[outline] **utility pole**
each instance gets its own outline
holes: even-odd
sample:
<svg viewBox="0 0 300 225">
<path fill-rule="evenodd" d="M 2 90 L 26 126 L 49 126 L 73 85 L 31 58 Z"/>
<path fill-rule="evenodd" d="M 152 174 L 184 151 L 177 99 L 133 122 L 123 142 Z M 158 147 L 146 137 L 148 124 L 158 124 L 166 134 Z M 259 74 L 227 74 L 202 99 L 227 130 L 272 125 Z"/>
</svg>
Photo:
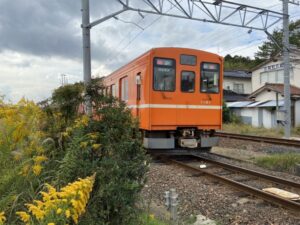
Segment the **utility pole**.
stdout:
<svg viewBox="0 0 300 225">
<path fill-rule="evenodd" d="M 67 83 L 67 75 L 65 74 L 61 74 L 61 86 L 65 86 Z"/>
<path fill-rule="evenodd" d="M 288 8 L 289 0 L 283 0 L 283 49 L 282 47 L 283 51 L 284 73 L 284 95 L 285 121 L 284 134 L 285 138 L 290 138 L 291 132 L 291 108 L 290 87 L 290 60 L 289 53 L 290 49 L 289 48 L 289 19 Z"/>
<path fill-rule="evenodd" d="M 83 70 L 84 78 L 85 94 L 84 92 L 85 108 L 86 114 L 90 116 L 92 115 L 92 109 L 91 96 L 88 95 L 87 90 L 87 89 L 91 83 L 91 60 L 90 39 L 90 25 L 89 4 L 89 0 L 83 0 L 81 1 L 82 5 L 82 25 L 83 49 Z"/>
</svg>

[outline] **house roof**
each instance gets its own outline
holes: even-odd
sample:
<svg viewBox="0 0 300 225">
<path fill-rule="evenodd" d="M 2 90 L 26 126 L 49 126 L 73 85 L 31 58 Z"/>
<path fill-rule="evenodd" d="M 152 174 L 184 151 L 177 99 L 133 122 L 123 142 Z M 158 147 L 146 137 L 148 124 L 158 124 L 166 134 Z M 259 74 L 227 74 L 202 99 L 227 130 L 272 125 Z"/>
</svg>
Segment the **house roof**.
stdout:
<svg viewBox="0 0 300 225">
<path fill-rule="evenodd" d="M 265 85 L 255 91 L 251 94 L 250 93 L 249 98 L 251 98 L 255 97 L 261 93 L 261 92 L 266 91 L 273 91 L 281 94 L 284 95 L 284 84 L 274 83 L 266 83 Z M 290 89 L 291 97 L 300 97 L 300 88 L 296 87 L 297 86 L 290 85 Z"/>
<path fill-rule="evenodd" d="M 223 92 L 223 97 L 225 102 L 229 102 L 244 101 L 248 101 L 250 100 L 246 97 L 249 96 L 244 94 L 239 94 L 231 90 L 228 90 L 224 89 Z"/>
<path fill-rule="evenodd" d="M 243 101 L 226 103 L 229 108 L 263 108 L 276 107 L 278 103 L 278 107 L 280 107 L 284 106 L 284 100 L 279 100 L 277 103 L 276 100 L 269 100 L 267 101 L 255 101 L 257 102 L 249 101 Z"/>
<path fill-rule="evenodd" d="M 252 73 L 247 71 L 237 70 L 226 70 L 228 71 L 224 71 L 224 77 L 232 77 L 236 78 L 251 79 L 252 75 Z"/>
</svg>

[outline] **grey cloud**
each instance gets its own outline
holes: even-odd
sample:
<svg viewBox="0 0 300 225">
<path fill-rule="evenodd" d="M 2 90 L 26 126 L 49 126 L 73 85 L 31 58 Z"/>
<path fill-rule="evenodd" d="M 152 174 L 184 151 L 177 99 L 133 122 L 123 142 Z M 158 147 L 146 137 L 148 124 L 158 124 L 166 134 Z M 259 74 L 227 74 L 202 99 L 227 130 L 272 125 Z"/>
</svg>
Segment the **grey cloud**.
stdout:
<svg viewBox="0 0 300 225">
<path fill-rule="evenodd" d="M 67 58 L 80 59 L 82 54 L 81 51 L 82 45 L 80 24 L 81 20 L 81 5 L 79 0 L 41 0 L 37 1 L 27 0 L 1 0 L 0 5 L 0 52 L 9 50 L 36 55 L 41 56 L 59 56 Z M 109 8 L 115 6 L 109 1 L 99 1 L 93 0 L 91 3 L 91 11 L 98 16 L 104 15 Z M 100 38 L 94 46 L 95 50 L 95 56 L 99 57 L 99 60 L 105 58 L 105 52 L 110 50 L 104 46 L 104 42 Z"/>
</svg>

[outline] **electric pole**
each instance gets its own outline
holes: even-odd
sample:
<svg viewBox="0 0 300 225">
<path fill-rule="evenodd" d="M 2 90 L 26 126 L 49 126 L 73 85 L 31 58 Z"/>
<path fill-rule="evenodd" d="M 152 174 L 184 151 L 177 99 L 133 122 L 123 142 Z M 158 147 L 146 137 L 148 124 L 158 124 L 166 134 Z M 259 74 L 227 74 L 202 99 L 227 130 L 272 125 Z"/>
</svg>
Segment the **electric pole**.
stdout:
<svg viewBox="0 0 300 225">
<path fill-rule="evenodd" d="M 284 93 L 285 123 L 285 130 L 284 134 L 285 138 L 290 138 L 291 132 L 291 109 L 290 88 L 290 63 L 289 50 L 290 52 L 289 45 L 289 21 L 288 8 L 289 0 L 283 0 L 283 52 L 284 72 Z"/>
<path fill-rule="evenodd" d="M 92 108 L 91 97 L 88 95 L 87 90 L 91 83 L 91 60 L 90 39 L 90 25 L 89 4 L 89 0 L 82 0 L 82 25 L 83 49 L 83 67 L 84 81 L 85 91 L 84 95 L 85 107 L 86 114 L 90 116 L 92 115 Z"/>
</svg>

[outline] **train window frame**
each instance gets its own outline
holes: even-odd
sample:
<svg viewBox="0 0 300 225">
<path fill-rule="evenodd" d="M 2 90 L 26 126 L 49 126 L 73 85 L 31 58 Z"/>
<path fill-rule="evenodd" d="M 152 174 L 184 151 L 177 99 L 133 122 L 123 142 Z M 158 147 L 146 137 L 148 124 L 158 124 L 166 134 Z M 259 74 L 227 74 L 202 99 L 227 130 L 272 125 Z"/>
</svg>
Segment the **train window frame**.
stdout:
<svg viewBox="0 0 300 225">
<path fill-rule="evenodd" d="M 158 57 L 154 57 L 153 59 L 152 70 L 153 68 L 152 76 L 153 74 L 152 79 L 153 79 L 152 84 L 153 87 L 152 87 L 154 91 L 161 92 L 176 92 L 176 83 L 177 85 L 176 81 L 177 79 L 176 72 L 176 68 L 177 64 L 176 59 L 172 58 Z M 156 60 L 155 62 L 156 59 L 161 59 L 172 60 L 174 62 L 174 66 L 172 67 L 174 70 L 174 89 L 172 90 L 165 90 L 155 89 L 155 78 L 154 80 L 155 74 L 155 69 L 156 63 L 155 65 Z M 170 68 L 170 66 L 159 65 L 161 66 L 159 67 L 166 68 Z"/>
<path fill-rule="evenodd" d="M 194 93 L 196 88 L 196 75 L 195 71 L 186 70 L 182 70 L 181 72 L 180 79 L 180 88 L 181 92 L 186 93 Z M 183 91 L 182 88 L 182 78 L 183 72 L 189 72 L 193 73 L 194 77 L 194 84 L 193 91 Z"/>
<path fill-rule="evenodd" d="M 181 54 L 180 55 L 180 65 L 181 65 L 196 66 L 197 64 L 197 56 L 195 55 Z M 182 62 L 182 56 L 190 56 L 195 57 L 195 64 L 191 64 L 185 63 Z"/>
<path fill-rule="evenodd" d="M 219 94 L 220 92 L 221 87 L 220 89 L 221 82 L 220 81 L 221 73 L 220 69 L 221 67 L 219 63 L 212 62 L 208 62 L 204 61 L 206 62 L 201 62 L 200 67 L 200 91 L 201 93 L 214 94 Z M 205 71 L 218 72 L 218 90 L 217 92 L 213 91 L 203 91 L 202 88 L 203 79 L 202 81 L 203 75 L 203 70 L 204 72 L 203 65 L 206 63 L 213 64 L 217 65 L 218 68 L 214 70 L 210 69 L 212 70 L 207 70 Z"/>
<path fill-rule="evenodd" d="M 122 77 L 119 80 L 119 94 L 120 100 L 125 101 L 123 102 L 128 102 L 129 98 L 129 76 L 126 75 Z"/>
</svg>

